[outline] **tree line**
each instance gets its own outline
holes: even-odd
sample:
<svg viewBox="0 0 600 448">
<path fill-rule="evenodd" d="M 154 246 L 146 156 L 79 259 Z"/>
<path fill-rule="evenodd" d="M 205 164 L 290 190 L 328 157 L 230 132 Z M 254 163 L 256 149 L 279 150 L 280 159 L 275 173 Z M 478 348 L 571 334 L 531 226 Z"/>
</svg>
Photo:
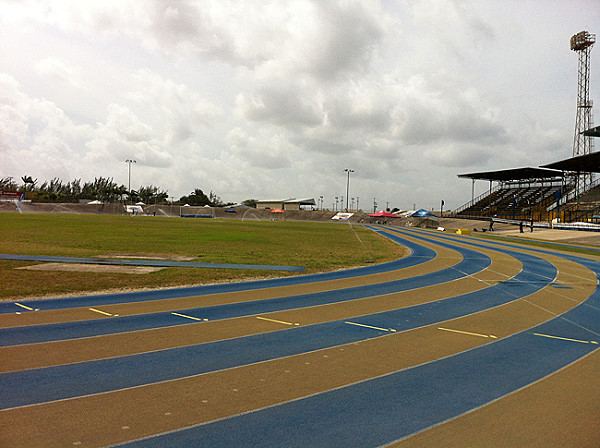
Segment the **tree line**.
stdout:
<svg viewBox="0 0 600 448">
<path fill-rule="evenodd" d="M 231 205 L 231 203 L 224 203 L 219 196 L 212 191 L 207 196 L 202 190 L 197 188 L 187 196 L 183 196 L 177 201 L 169 200 L 168 192 L 154 185 L 142 186 L 138 189 L 129 191 L 124 185 L 115 183 L 112 178 L 97 177 L 92 181 L 82 182 L 81 178 L 69 182 L 65 182 L 58 178 L 41 183 L 29 176 L 21 176 L 21 183 L 10 177 L 0 178 L 0 190 L 9 191 L 25 191 L 26 198 L 34 202 L 59 202 L 76 203 L 95 200 L 106 203 L 125 201 L 134 202 L 142 202 L 146 204 L 163 204 L 167 203 L 196 206 L 224 206 Z M 254 199 L 243 201 L 247 205 L 256 204 Z"/>
</svg>

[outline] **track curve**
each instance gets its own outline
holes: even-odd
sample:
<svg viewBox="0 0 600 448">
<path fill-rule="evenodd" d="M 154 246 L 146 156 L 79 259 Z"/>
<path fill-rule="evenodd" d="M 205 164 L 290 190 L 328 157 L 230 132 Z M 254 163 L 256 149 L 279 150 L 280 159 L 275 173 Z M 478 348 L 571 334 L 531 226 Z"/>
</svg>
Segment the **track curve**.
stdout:
<svg viewBox="0 0 600 448">
<path fill-rule="evenodd" d="M 502 437 L 490 430 L 496 418 L 507 426 L 512 446 L 531 446 L 525 434 L 534 433 L 543 446 L 598 446 L 600 436 L 578 429 L 600 420 L 598 379 L 600 324 L 599 262 L 595 258 L 501 242 L 404 228 L 376 227 L 372 230 L 410 248 L 411 255 L 396 262 L 338 273 L 200 288 L 49 301 L 26 302 L 35 312 L 16 314 L 9 304 L 0 308 L 0 445 L 5 446 L 270 446 L 433 446 L 441 440 L 448 446 L 486 446 Z M 569 382 L 577 401 L 568 409 L 560 405 L 562 426 L 570 428 L 568 441 L 554 430 L 556 415 L 548 409 L 560 399 L 539 391 Z M 518 417 L 533 412 L 543 419 L 530 429 Z M 587 409 L 589 418 L 584 424 L 573 415 Z"/>
</svg>

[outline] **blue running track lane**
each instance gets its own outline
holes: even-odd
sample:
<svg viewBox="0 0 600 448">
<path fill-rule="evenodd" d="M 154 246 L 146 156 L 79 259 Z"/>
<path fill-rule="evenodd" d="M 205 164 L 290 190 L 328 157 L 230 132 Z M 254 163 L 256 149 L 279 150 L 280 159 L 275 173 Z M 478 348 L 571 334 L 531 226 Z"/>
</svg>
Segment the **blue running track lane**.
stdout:
<svg viewBox="0 0 600 448">
<path fill-rule="evenodd" d="M 363 448 L 383 446 L 475 409 L 543 378 L 561 368 L 598 349 L 597 345 L 576 343 L 534 336 L 535 332 L 551 334 L 561 330 L 562 318 L 558 318 L 525 332 L 437 361 L 313 396 L 233 417 L 115 446 L 138 447 L 238 447 L 242 446 L 283 447 Z M 596 325 L 593 332 L 600 333 L 600 325 Z M 570 325 L 569 332 L 577 329 L 577 325 Z M 572 320 L 569 311 L 563 317 Z M 600 322 L 600 313 L 595 322 Z"/>
<path fill-rule="evenodd" d="M 348 386 L 259 410 L 115 446 L 136 447 L 229 447 L 250 446 L 273 447 L 381 447 L 478 408 L 537 381 L 599 349 L 597 344 L 541 337 L 536 334 L 569 334 L 573 339 L 598 341 L 600 334 L 600 291 L 597 287 L 593 294 L 582 304 L 551 320 L 515 335 L 442 359 Z M 600 262 L 568 256 L 591 269 L 600 276 Z"/>
<path fill-rule="evenodd" d="M 382 336 L 390 333 L 348 325 L 341 320 L 337 321 L 216 342 L 116 358 L 9 373 L 0 374 L 0 408 L 14 407 L 119 389 L 168 380 L 284 357 Z M 531 294 L 548 285 L 553 281 L 557 273 L 554 266 L 539 258 L 514 252 L 513 256 L 523 263 L 523 270 L 513 278 L 482 290 L 416 306 L 354 318 L 363 324 L 403 331 L 470 314 L 501 305 Z"/>
</svg>

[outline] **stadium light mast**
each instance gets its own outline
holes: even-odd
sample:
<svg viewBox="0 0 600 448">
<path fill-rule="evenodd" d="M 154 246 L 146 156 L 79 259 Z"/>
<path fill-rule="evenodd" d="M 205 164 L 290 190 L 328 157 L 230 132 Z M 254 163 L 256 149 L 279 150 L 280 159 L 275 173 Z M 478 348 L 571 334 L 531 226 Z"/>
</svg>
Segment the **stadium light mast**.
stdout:
<svg viewBox="0 0 600 448">
<path fill-rule="evenodd" d="M 592 47 L 595 42 L 596 36 L 586 31 L 582 31 L 570 37 L 570 49 L 578 53 L 578 84 L 577 109 L 573 149 L 573 157 L 581 155 L 586 155 L 593 152 L 594 147 L 593 139 L 582 134 L 584 131 L 593 127 L 593 119 L 592 102 L 589 98 L 590 62 L 590 55 Z M 585 185 L 591 182 L 591 175 L 585 174 L 581 177 Z"/>
<path fill-rule="evenodd" d="M 346 201 L 346 212 L 348 212 L 349 190 L 349 185 L 350 173 L 354 172 L 354 170 L 350 169 L 344 169 L 344 172 L 347 172 L 347 182 Z"/>
<path fill-rule="evenodd" d="M 130 159 L 128 159 L 124 162 L 128 163 L 128 191 L 131 197 L 131 165 L 132 163 L 136 163 L 136 160 Z"/>
</svg>

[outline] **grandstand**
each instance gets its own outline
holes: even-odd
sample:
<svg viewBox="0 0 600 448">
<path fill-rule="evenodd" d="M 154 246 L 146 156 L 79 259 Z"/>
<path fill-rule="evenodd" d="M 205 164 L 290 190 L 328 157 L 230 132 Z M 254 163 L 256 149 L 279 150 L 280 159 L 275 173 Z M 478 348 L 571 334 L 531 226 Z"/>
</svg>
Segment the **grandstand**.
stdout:
<svg viewBox="0 0 600 448">
<path fill-rule="evenodd" d="M 458 175 L 458 177 L 471 179 L 474 186 L 475 180 L 487 180 L 490 184 L 489 191 L 472 200 L 455 211 L 454 216 L 466 218 L 495 218 L 519 221 L 524 220 L 533 220 L 537 222 L 600 222 L 600 180 L 585 184 L 579 181 L 583 174 L 588 177 L 595 173 L 600 173 L 600 153 L 592 153 L 566 159 L 536 168 L 529 167 Z M 493 189 L 492 182 L 498 182 Z"/>
<path fill-rule="evenodd" d="M 465 218 L 496 218 L 515 221 L 530 220 L 533 229 L 533 221 L 553 223 L 600 222 L 600 182 L 593 180 L 594 173 L 600 173 L 600 154 L 593 151 L 594 146 L 592 137 L 600 137 L 600 127 L 593 127 L 592 110 L 592 103 L 589 98 L 590 60 L 590 51 L 595 42 L 595 35 L 583 30 L 570 38 L 570 49 L 578 53 L 578 89 L 576 123 L 573 150 L 573 157 L 536 168 L 531 167 L 457 175 L 461 178 L 468 178 L 472 180 L 472 200 L 455 211 L 454 216 Z M 487 180 L 490 184 L 489 191 L 474 199 L 474 186 L 476 180 Z M 492 182 L 497 182 L 497 186 L 492 189 Z"/>
</svg>

